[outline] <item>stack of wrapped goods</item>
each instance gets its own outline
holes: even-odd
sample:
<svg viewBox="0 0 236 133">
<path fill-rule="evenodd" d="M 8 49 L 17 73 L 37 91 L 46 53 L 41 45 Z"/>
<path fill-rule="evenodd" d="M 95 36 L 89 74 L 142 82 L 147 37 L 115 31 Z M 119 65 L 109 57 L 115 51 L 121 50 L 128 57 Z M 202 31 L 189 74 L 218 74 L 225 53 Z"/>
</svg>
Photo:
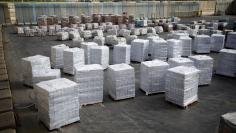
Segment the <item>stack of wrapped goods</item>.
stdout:
<svg viewBox="0 0 236 133">
<path fill-rule="evenodd" d="M 102 69 L 106 69 L 109 65 L 109 48 L 106 46 L 94 46 L 90 48 L 90 64 L 99 64 L 104 68 Z"/>
<path fill-rule="evenodd" d="M 69 39 L 75 41 L 82 39 L 81 38 L 79 32 L 75 31 L 70 31 L 69 34 Z"/>
<path fill-rule="evenodd" d="M 162 26 L 157 26 L 155 27 L 156 33 L 159 33 L 157 34 L 164 32 L 164 30 Z"/>
<path fill-rule="evenodd" d="M 115 100 L 119 100 L 124 99 L 135 97 L 135 77 L 134 68 L 130 66 L 127 64 L 118 64 L 114 65 L 110 65 L 108 68 L 107 75 L 107 81 L 109 88 L 108 92 L 111 97 Z"/>
<path fill-rule="evenodd" d="M 43 15 L 41 17 L 40 15 L 37 19 L 37 22 L 38 26 L 47 26 L 47 16 Z"/>
<path fill-rule="evenodd" d="M 147 37 L 147 40 L 149 40 L 149 52 L 147 53 L 152 54 L 153 50 L 153 45 L 155 45 L 155 43 L 153 43 L 153 40 L 158 39 L 160 39 L 159 36 L 150 36 L 152 37 Z"/>
<path fill-rule="evenodd" d="M 132 41 L 131 44 L 131 61 L 135 61 L 139 62 L 146 61 L 144 60 L 148 59 L 148 54 L 149 42 L 148 40 L 140 39 L 136 39 Z"/>
<path fill-rule="evenodd" d="M 193 67 L 179 66 L 169 69 L 168 70 L 166 76 L 165 98 L 168 101 L 183 107 L 185 107 L 194 102 L 198 100 L 198 84 L 199 74 L 199 70 Z"/>
<path fill-rule="evenodd" d="M 123 23 L 124 21 L 123 16 L 119 15 L 115 16 L 117 17 L 117 23 L 118 25 Z"/>
<path fill-rule="evenodd" d="M 167 39 L 168 47 L 168 58 L 174 58 L 181 57 L 182 53 L 182 42 L 179 40 L 173 39 L 169 39 L 168 41 Z"/>
<path fill-rule="evenodd" d="M 26 29 L 24 30 L 25 36 L 31 37 L 34 36 L 34 29 Z"/>
<path fill-rule="evenodd" d="M 194 66 L 198 69 L 200 70 L 199 77 L 199 85 L 207 85 L 211 83 L 213 68 L 213 58 L 210 57 L 205 55 L 196 55 L 194 56 L 190 56 L 189 58 L 194 61 Z"/>
<path fill-rule="evenodd" d="M 147 28 L 140 28 L 140 35 L 147 35 Z"/>
<path fill-rule="evenodd" d="M 25 85 L 32 86 L 36 83 L 40 82 L 41 81 L 53 79 L 61 77 L 60 76 L 60 70 L 56 69 L 51 69 L 50 61 L 49 57 L 47 57 L 39 55 L 35 55 L 30 57 L 22 58 L 22 71 L 23 81 Z"/>
<path fill-rule="evenodd" d="M 236 49 L 236 32 L 229 32 L 227 35 L 226 43 L 226 47 L 229 48 L 231 48 Z"/>
<path fill-rule="evenodd" d="M 102 17 L 102 21 L 105 22 L 112 22 L 112 19 L 111 15 L 103 15 Z"/>
<path fill-rule="evenodd" d="M 140 34 L 140 29 L 136 28 L 132 28 L 131 31 L 131 33 L 129 34 L 139 36 Z"/>
<path fill-rule="evenodd" d="M 94 37 L 96 36 L 103 37 L 103 31 L 101 30 L 94 30 L 92 33 Z"/>
<path fill-rule="evenodd" d="M 91 23 L 86 23 L 85 26 L 86 26 L 86 30 L 92 30 L 93 28 L 93 24 Z"/>
<path fill-rule="evenodd" d="M 69 18 L 67 17 L 62 17 L 61 19 L 61 23 L 62 27 L 68 27 L 69 25 Z"/>
<path fill-rule="evenodd" d="M 194 38 L 194 42 L 193 47 L 194 52 L 199 53 L 210 53 L 211 44 L 211 40 L 209 36 L 207 35 L 198 35 Z"/>
<path fill-rule="evenodd" d="M 236 50 L 230 49 L 222 49 L 220 52 L 216 68 L 216 73 L 222 75 L 226 76 L 235 77 L 236 75 Z"/>
<path fill-rule="evenodd" d="M 72 24 L 79 24 L 81 21 L 79 16 L 69 16 L 69 23 Z"/>
<path fill-rule="evenodd" d="M 167 70 L 169 67 L 168 63 L 165 62 L 160 60 L 152 60 L 154 61 L 149 61 L 143 62 L 141 63 L 140 72 L 140 88 L 147 93 L 146 94 L 146 95 L 154 93 L 165 92 L 165 79 Z"/>
<path fill-rule="evenodd" d="M 84 39 L 88 39 L 92 38 L 92 32 L 89 30 L 85 30 L 81 32 L 83 33 L 82 34 Z"/>
<path fill-rule="evenodd" d="M 57 129 L 61 128 L 61 127 L 75 122 L 80 120 L 79 111 L 79 107 L 80 107 L 79 103 L 78 90 L 78 85 L 74 82 L 64 78 L 60 78 L 58 79 L 57 79 L 46 81 L 41 82 L 35 85 L 35 87 L 37 94 L 38 112 L 38 116 L 41 121 L 47 126 L 49 130 Z"/>
<path fill-rule="evenodd" d="M 93 41 L 99 45 L 99 46 L 103 46 L 105 43 L 105 37 L 101 36 L 95 36 L 93 40 Z"/>
<path fill-rule="evenodd" d="M 24 34 L 24 32 L 23 27 L 16 27 L 16 33 L 19 34 Z"/>
<path fill-rule="evenodd" d="M 192 38 L 191 38 L 187 36 L 183 36 L 178 39 L 181 40 L 182 46 L 182 56 L 189 57 L 187 56 L 191 56 L 192 52 Z"/>
<path fill-rule="evenodd" d="M 132 35 L 124 37 L 126 38 L 127 44 L 129 44 L 130 45 L 132 41 L 138 38 L 136 35 Z"/>
<path fill-rule="evenodd" d="M 90 64 L 90 51 L 91 47 L 99 45 L 97 43 L 93 42 L 84 42 L 82 43 L 81 44 L 81 48 L 84 49 L 85 62 L 86 64 Z"/>
<path fill-rule="evenodd" d="M 53 68 L 57 68 L 58 69 L 63 68 L 63 52 L 64 50 L 70 48 L 64 44 L 59 44 L 61 45 L 52 46 L 51 49 L 51 64 Z"/>
<path fill-rule="evenodd" d="M 119 30 L 119 36 L 126 37 L 126 36 L 130 36 L 131 31 L 126 29 L 123 29 Z"/>
<path fill-rule="evenodd" d="M 105 39 L 105 43 L 108 45 L 113 46 L 118 44 L 118 39 L 116 35 L 107 35 Z"/>
<path fill-rule="evenodd" d="M 168 60 L 168 64 L 169 62 L 170 68 L 171 68 L 179 66 L 193 67 L 194 66 L 194 62 L 190 59 L 188 58 L 184 58 L 181 57 L 177 58 L 171 58 Z"/>
<path fill-rule="evenodd" d="M 81 15 L 82 21 L 84 23 L 92 23 L 92 17 L 90 16 Z"/>
<path fill-rule="evenodd" d="M 212 34 L 211 39 L 211 51 L 219 52 L 220 50 L 224 48 L 225 36 L 226 35 L 216 34 Z"/>
<path fill-rule="evenodd" d="M 76 64 L 75 68 L 75 72 L 74 81 L 77 82 L 78 86 L 78 93 L 80 104 L 80 105 L 84 105 L 97 103 L 101 103 L 103 100 L 103 82 L 104 78 L 103 69 L 101 65 L 95 64 L 90 64 L 92 65 L 77 66 Z"/>
<path fill-rule="evenodd" d="M 130 15 L 128 19 L 129 23 L 134 23 L 135 19 L 134 21 L 134 15 Z"/>
<path fill-rule="evenodd" d="M 52 16 L 48 16 L 47 19 L 47 25 L 54 25 L 54 18 Z"/>
<path fill-rule="evenodd" d="M 113 64 L 119 64 L 123 63 L 130 64 L 130 53 L 131 47 L 132 46 L 128 45 L 119 44 L 114 46 L 113 55 Z"/>
<path fill-rule="evenodd" d="M 49 25 L 48 28 L 48 35 L 52 35 L 50 36 L 55 35 L 56 35 L 56 30 L 55 25 Z"/>
<path fill-rule="evenodd" d="M 92 28 L 94 29 L 98 29 L 99 27 L 99 23 L 92 23 Z"/>
<path fill-rule="evenodd" d="M 57 36 L 57 40 L 61 40 L 62 41 L 70 39 L 69 38 L 69 33 L 67 32 L 59 32 L 55 35 Z"/>
<path fill-rule="evenodd" d="M 67 73 L 68 74 L 74 75 L 75 71 L 74 66 L 77 65 L 83 65 L 85 64 L 84 51 L 83 49 L 77 48 L 71 48 L 69 49 L 65 49 L 63 53 L 63 64 L 64 62 L 63 68 L 63 72 Z"/>
<path fill-rule="evenodd" d="M 98 23 L 102 22 L 101 21 L 101 15 L 99 14 L 95 14 L 91 15 L 93 16 L 93 22 Z"/>
<path fill-rule="evenodd" d="M 166 61 L 167 59 L 167 52 L 168 54 L 167 45 L 168 47 L 167 41 L 166 41 L 163 39 L 156 39 L 152 41 L 153 45 L 152 43 L 152 49 L 151 58 L 154 59 L 160 59 L 158 60 Z"/>
</svg>

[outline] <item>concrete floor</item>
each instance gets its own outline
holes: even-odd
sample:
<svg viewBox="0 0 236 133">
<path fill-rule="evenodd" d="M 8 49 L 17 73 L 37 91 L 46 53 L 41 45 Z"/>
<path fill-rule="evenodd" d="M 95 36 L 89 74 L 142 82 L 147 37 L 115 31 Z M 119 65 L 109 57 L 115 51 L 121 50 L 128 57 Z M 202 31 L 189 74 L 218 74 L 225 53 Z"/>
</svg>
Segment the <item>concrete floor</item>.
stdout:
<svg viewBox="0 0 236 133">
<path fill-rule="evenodd" d="M 159 132 L 164 133 L 213 133 L 217 132 L 219 119 L 222 114 L 229 112 L 236 111 L 236 79 L 217 75 L 213 76 L 212 85 L 199 87 L 199 103 L 196 104 L 186 109 L 182 109 L 165 101 L 164 94 L 160 94 L 147 96 L 139 89 L 139 70 L 140 64 L 130 64 L 135 68 L 136 84 L 136 96 L 134 99 L 130 99 L 119 101 L 114 101 L 109 98 L 106 86 L 104 93 L 104 101 L 102 104 L 98 104 L 82 107 L 80 111 L 81 121 L 80 123 L 74 123 L 64 127 L 60 131 L 56 130 L 51 132 L 76 133 L 114 133 L 118 132 L 127 133 L 155 133 Z M 10 83 L 13 94 L 14 103 L 17 108 L 17 113 L 19 117 L 18 123 L 20 124 L 17 128 L 17 133 L 45 133 L 49 132 L 45 126 L 40 122 L 38 120 L 36 111 L 33 107 L 24 109 L 19 109 L 19 108 L 30 104 L 32 101 L 29 96 L 33 89 L 23 85 L 21 75 L 20 58 L 39 54 L 47 56 L 50 56 L 50 46 L 63 43 L 67 44 L 71 42 L 68 41 L 64 42 L 55 41 L 56 37 L 20 37 L 17 35 L 12 33 L 12 27 L 6 28 L 6 34 L 8 42 L 5 45 L 5 54 L 8 71 L 10 79 Z M 218 54 L 215 53 L 210 55 L 216 59 L 217 59 Z M 62 75 L 71 79 L 73 78 L 67 75 Z"/>
</svg>

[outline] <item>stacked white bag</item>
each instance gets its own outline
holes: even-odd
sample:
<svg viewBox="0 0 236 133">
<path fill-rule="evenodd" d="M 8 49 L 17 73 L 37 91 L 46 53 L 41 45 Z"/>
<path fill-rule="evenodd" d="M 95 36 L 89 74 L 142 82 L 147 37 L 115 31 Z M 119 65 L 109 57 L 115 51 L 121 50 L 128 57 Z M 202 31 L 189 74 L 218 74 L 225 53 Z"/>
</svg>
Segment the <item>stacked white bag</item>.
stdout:
<svg viewBox="0 0 236 133">
<path fill-rule="evenodd" d="M 132 41 L 131 44 L 131 60 L 134 61 L 141 62 L 146 60 L 147 58 L 148 60 L 148 54 L 149 42 L 148 40 L 140 39 L 136 39 Z"/>
<path fill-rule="evenodd" d="M 70 39 L 69 38 L 69 33 L 67 32 L 59 32 L 55 35 L 57 36 L 57 40 L 61 40 L 62 41 Z"/>
<path fill-rule="evenodd" d="M 131 46 L 129 45 L 119 44 L 114 46 L 113 55 L 113 64 L 119 64 L 123 63 L 130 64 L 130 58 Z"/>
<path fill-rule="evenodd" d="M 211 83 L 213 68 L 213 58 L 209 57 L 211 56 L 201 55 L 197 55 L 193 56 L 190 56 L 189 58 L 194 61 L 194 66 L 198 69 L 200 70 L 199 77 L 199 85 L 206 85 Z"/>
<path fill-rule="evenodd" d="M 75 70 L 74 67 L 76 65 L 83 65 L 85 64 L 84 51 L 83 49 L 77 48 L 72 48 L 68 49 L 65 49 L 63 53 L 63 61 L 64 63 L 63 72 L 69 74 L 74 75 Z"/>
<path fill-rule="evenodd" d="M 109 65 L 109 48 L 106 46 L 94 46 L 90 48 L 90 64 L 98 64 L 102 65 L 102 66 L 105 70 Z"/>
<path fill-rule="evenodd" d="M 170 58 L 168 61 L 168 62 L 170 66 L 170 68 L 176 67 L 179 66 L 193 67 L 194 65 L 194 63 L 191 59 L 187 58 L 177 57 L 179 58 Z"/>
<path fill-rule="evenodd" d="M 146 94 L 146 95 L 154 93 L 165 92 L 165 80 L 167 69 L 169 68 L 169 64 L 166 62 L 159 60 L 155 60 L 151 61 L 146 61 L 141 63 L 140 72 L 140 88 L 147 93 Z"/>
<path fill-rule="evenodd" d="M 132 41 L 138 38 L 136 35 L 132 35 L 124 37 L 126 38 L 127 44 L 129 44 L 130 45 Z"/>
<path fill-rule="evenodd" d="M 79 100 L 77 90 L 78 92 L 78 87 L 76 83 L 67 79 L 63 78 L 58 78 L 60 79 L 57 79 L 46 81 L 41 82 L 35 85 L 36 92 L 37 94 L 38 112 L 38 116 L 41 121 L 49 128 L 49 130 L 57 129 L 61 127 L 72 123 L 80 120 L 79 111 Z"/>
<path fill-rule="evenodd" d="M 227 35 L 226 46 L 227 48 L 231 48 L 236 49 L 236 32 L 229 32 Z"/>
<path fill-rule="evenodd" d="M 222 49 L 220 52 L 218 59 L 217 65 L 216 68 L 216 73 L 222 75 L 233 77 L 235 77 L 236 75 L 236 50 L 230 49 Z"/>
<path fill-rule="evenodd" d="M 118 44 L 118 39 L 116 35 L 107 35 L 105 39 L 105 43 L 108 45 L 109 45 L 113 46 Z"/>
<path fill-rule="evenodd" d="M 191 38 L 187 36 L 183 36 L 178 39 L 181 40 L 182 44 L 182 56 L 189 57 L 187 56 L 191 56 L 192 52 L 192 38 Z"/>
<path fill-rule="evenodd" d="M 152 41 L 152 51 L 151 58 L 154 59 L 158 59 L 164 61 L 168 60 L 167 59 L 167 52 L 168 54 L 167 45 L 168 47 L 167 41 L 166 41 L 163 39 L 156 39 Z"/>
<path fill-rule="evenodd" d="M 167 40 L 168 46 L 168 58 L 172 58 L 181 57 L 182 53 L 182 44 L 180 40 L 173 39 L 169 39 Z"/>
<path fill-rule="evenodd" d="M 75 65 L 75 72 L 74 81 L 78 83 L 78 93 L 80 104 L 81 105 L 85 105 L 90 104 L 99 103 L 103 101 L 103 82 L 104 78 L 103 69 L 101 65 L 96 64 L 92 64 L 90 65 L 85 65 L 83 66 Z"/>
<path fill-rule="evenodd" d="M 109 89 L 108 91 L 110 96 L 115 100 L 119 100 L 128 98 L 135 97 L 135 77 L 134 68 L 130 66 L 127 64 L 118 64 L 114 65 L 110 65 L 108 68 L 107 74 L 107 78 Z"/>
<path fill-rule="evenodd" d="M 194 39 L 193 50 L 197 53 L 210 53 L 211 44 L 211 40 L 209 36 L 207 35 L 197 35 Z"/>
<path fill-rule="evenodd" d="M 97 43 L 93 42 L 84 42 L 82 43 L 81 44 L 81 48 L 85 50 L 84 51 L 85 56 L 84 54 L 85 58 L 85 62 L 86 64 L 90 64 L 90 51 L 91 47 L 99 45 Z"/>
<path fill-rule="evenodd" d="M 211 51 L 219 52 L 220 50 L 224 48 L 225 36 L 226 35 L 218 34 L 212 34 L 211 39 Z"/>
<path fill-rule="evenodd" d="M 22 73 L 24 85 L 25 84 L 29 86 L 33 86 L 36 82 L 37 83 L 41 81 L 53 79 L 58 78 L 60 78 L 61 74 L 60 75 L 60 70 L 56 69 L 51 69 L 50 61 L 49 57 L 47 57 L 40 55 L 35 55 L 30 57 L 22 58 Z"/>
<path fill-rule="evenodd" d="M 99 46 L 103 46 L 105 43 L 105 37 L 101 36 L 97 36 L 95 37 L 94 37 L 93 41 L 99 45 Z"/>
<path fill-rule="evenodd" d="M 198 88 L 199 70 L 193 67 L 179 66 L 177 67 L 176 67 L 169 69 L 168 70 L 166 77 L 166 78 L 165 99 L 168 101 L 183 107 L 185 107 L 190 104 L 198 100 Z"/>
<path fill-rule="evenodd" d="M 64 44 L 59 44 L 61 45 L 52 46 L 51 49 L 51 64 L 53 68 L 59 68 L 57 69 L 63 68 L 63 63 L 64 65 L 63 60 L 63 52 L 64 50 L 70 48 Z"/>
</svg>

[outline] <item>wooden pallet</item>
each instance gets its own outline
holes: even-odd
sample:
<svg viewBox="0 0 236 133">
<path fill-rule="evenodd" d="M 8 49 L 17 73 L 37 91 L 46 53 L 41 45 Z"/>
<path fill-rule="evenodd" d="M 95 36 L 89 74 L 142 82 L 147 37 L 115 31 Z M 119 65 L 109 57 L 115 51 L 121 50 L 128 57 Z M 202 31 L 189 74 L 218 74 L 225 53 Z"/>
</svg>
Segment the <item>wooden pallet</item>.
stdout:
<svg viewBox="0 0 236 133">
<path fill-rule="evenodd" d="M 130 99 L 134 99 L 136 97 L 131 97 L 123 99 L 114 99 L 113 97 L 109 95 L 110 98 L 114 101 L 121 101 Z"/>
<path fill-rule="evenodd" d="M 194 101 L 185 106 L 181 106 L 170 101 L 166 101 L 169 103 L 182 109 L 186 109 L 191 107 L 197 104 L 198 102 L 199 101 Z"/>
<path fill-rule="evenodd" d="M 87 106 L 99 105 L 104 106 L 103 103 L 104 102 L 100 102 L 96 103 L 89 103 L 81 105 L 80 104 L 80 108 Z"/>
<path fill-rule="evenodd" d="M 146 96 L 150 96 L 155 95 L 162 94 L 166 93 L 164 91 L 162 92 L 149 93 L 145 91 L 140 88 L 140 90 L 144 93 L 145 93 Z"/>
</svg>

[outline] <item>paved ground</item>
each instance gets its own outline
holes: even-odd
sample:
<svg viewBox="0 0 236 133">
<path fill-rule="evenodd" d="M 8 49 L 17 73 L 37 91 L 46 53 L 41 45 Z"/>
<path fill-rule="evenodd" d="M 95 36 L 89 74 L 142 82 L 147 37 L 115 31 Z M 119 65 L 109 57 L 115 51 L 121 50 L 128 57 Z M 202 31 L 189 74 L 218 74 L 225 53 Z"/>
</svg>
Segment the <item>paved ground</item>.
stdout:
<svg viewBox="0 0 236 133">
<path fill-rule="evenodd" d="M 80 111 L 81 121 L 80 123 L 76 123 L 66 126 L 61 129 L 61 132 L 66 133 L 78 133 L 82 132 L 95 133 L 114 133 L 118 132 L 127 133 L 129 132 L 134 133 L 154 133 L 158 132 L 165 133 L 213 133 L 217 131 L 220 115 L 229 112 L 236 111 L 236 79 L 222 76 L 214 75 L 212 80 L 212 84 L 208 86 L 199 87 L 199 103 L 196 104 L 185 110 L 178 107 L 165 101 L 164 94 L 160 94 L 149 96 L 145 96 L 144 93 L 139 90 L 139 64 L 131 64 L 135 67 L 136 81 L 136 98 L 120 101 L 112 101 L 107 94 L 107 89 L 105 86 L 104 97 L 104 103 L 82 107 Z M 21 58 L 38 54 L 50 56 L 50 46 L 63 43 L 55 40 L 55 37 L 46 37 L 42 38 L 36 37 L 20 37 L 12 33 L 12 27 L 6 29 L 7 37 L 9 42 L 5 44 L 5 53 L 7 66 L 10 79 L 11 88 L 13 92 L 13 96 L 15 104 L 18 108 L 28 105 L 32 102 L 29 95 L 32 90 L 32 88 L 25 87 L 22 83 L 20 61 Z M 38 121 L 37 114 L 33 107 L 29 108 L 23 109 L 18 109 L 17 113 L 19 117 L 17 131 L 20 133 L 45 133 L 49 132 L 42 123 Z M 216 59 L 218 54 L 215 53 L 210 55 Z M 184 21 L 194 20 L 192 19 L 184 19 Z M 235 18 L 231 18 L 231 20 L 236 20 Z M 73 78 L 66 75 L 62 75 L 71 78 Z M 59 131 L 51 131 L 55 133 Z M 65 43 L 71 43 L 69 42 L 62 42 Z"/>
</svg>

